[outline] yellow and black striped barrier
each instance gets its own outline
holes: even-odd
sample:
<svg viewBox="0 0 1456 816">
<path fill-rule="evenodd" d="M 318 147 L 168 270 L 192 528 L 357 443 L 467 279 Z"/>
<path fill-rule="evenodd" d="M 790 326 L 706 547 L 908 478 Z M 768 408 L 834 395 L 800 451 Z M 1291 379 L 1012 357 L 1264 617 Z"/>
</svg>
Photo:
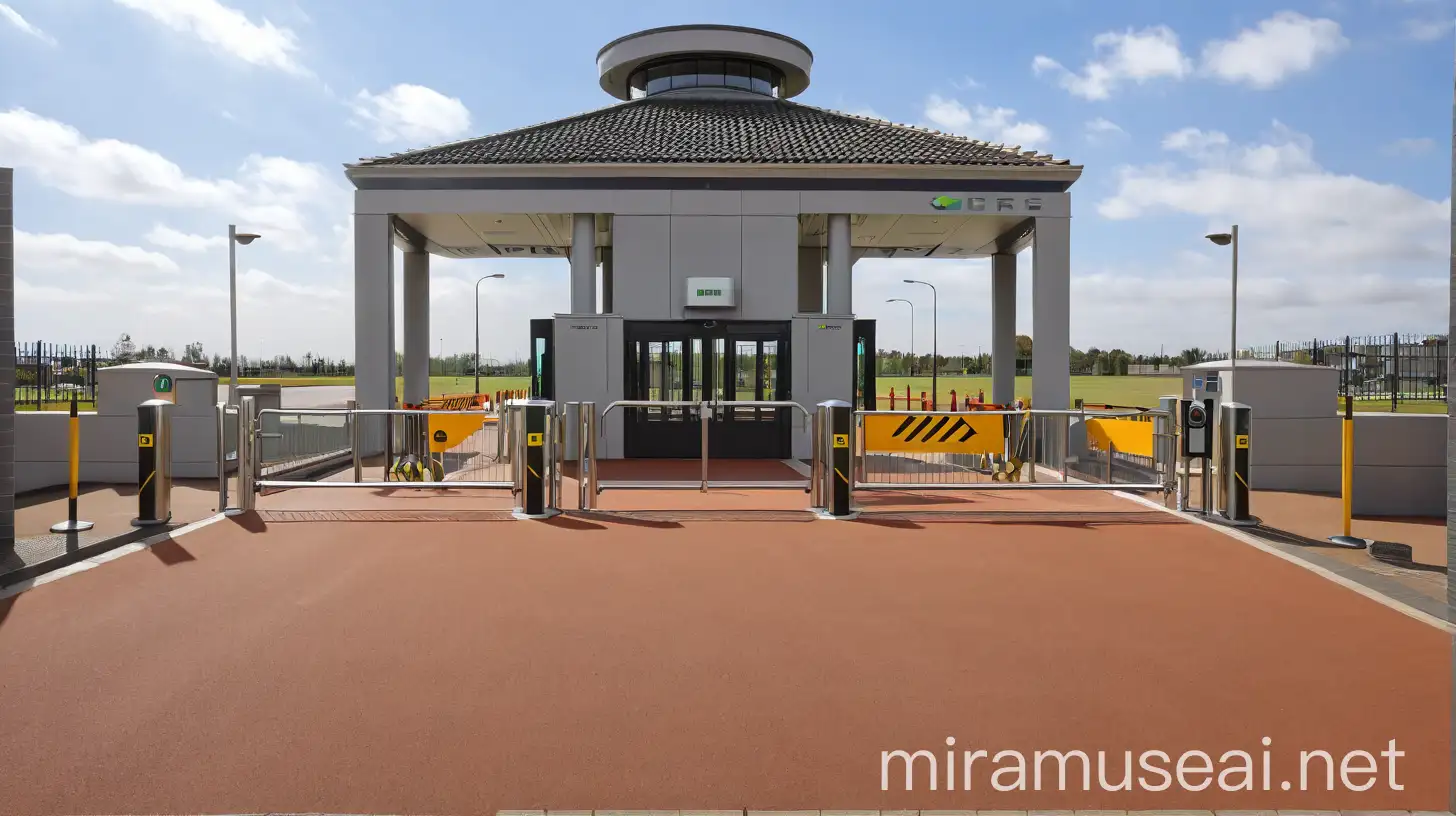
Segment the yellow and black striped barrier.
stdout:
<svg viewBox="0 0 1456 816">
<path fill-rule="evenodd" d="M 67 521 L 60 522 L 51 526 L 50 531 L 54 533 L 71 533 L 87 531 L 94 527 L 93 522 L 78 520 L 78 511 L 80 456 L 80 430 L 77 393 L 73 391 L 71 396 L 68 432 L 69 440 L 69 453 L 68 457 L 69 471 L 68 515 Z"/>
</svg>

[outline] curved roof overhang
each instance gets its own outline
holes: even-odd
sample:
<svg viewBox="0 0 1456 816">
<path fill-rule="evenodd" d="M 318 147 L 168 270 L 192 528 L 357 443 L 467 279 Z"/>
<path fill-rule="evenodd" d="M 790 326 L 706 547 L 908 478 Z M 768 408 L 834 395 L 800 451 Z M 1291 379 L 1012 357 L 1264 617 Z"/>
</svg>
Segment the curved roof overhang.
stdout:
<svg viewBox="0 0 1456 816">
<path fill-rule="evenodd" d="M 740 57 L 770 64 L 784 73 L 783 98 L 790 98 L 803 92 L 809 86 L 813 55 L 807 46 L 795 39 L 766 30 L 724 25 L 687 25 L 656 28 L 624 36 L 609 43 L 600 50 L 597 57 L 600 87 L 617 99 L 630 100 L 629 78 L 636 69 L 645 64 L 677 56 L 700 55 Z"/>
</svg>

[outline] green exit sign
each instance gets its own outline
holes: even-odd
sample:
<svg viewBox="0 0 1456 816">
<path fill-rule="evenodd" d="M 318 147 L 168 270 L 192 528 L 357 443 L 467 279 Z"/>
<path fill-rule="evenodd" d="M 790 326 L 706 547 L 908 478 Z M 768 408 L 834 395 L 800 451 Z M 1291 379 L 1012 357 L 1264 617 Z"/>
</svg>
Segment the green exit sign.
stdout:
<svg viewBox="0 0 1456 816">
<path fill-rule="evenodd" d="M 170 375 L 162 374 L 154 376 L 154 391 L 158 393 L 169 393 L 173 391 L 173 380 Z"/>
<path fill-rule="evenodd" d="M 701 289 L 701 288 L 697 290 L 697 297 L 721 297 L 723 293 L 721 289 Z"/>
</svg>

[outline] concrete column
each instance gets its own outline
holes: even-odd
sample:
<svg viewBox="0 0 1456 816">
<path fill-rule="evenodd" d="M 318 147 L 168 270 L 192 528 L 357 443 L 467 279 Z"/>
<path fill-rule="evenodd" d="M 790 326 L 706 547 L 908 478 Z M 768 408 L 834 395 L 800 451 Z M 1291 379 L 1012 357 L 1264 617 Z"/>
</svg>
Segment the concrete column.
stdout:
<svg viewBox="0 0 1456 816">
<path fill-rule="evenodd" d="M 822 247 L 802 247 L 798 247 L 798 261 L 797 312 L 806 314 L 813 313 L 822 313 L 824 308 L 824 257 Z"/>
<path fill-rule="evenodd" d="M 611 247 L 604 247 L 600 249 L 601 263 L 601 282 L 602 290 L 601 299 L 602 303 L 601 312 L 607 314 L 613 314 L 613 253 Z"/>
<path fill-rule="evenodd" d="M 597 305 L 596 290 L 596 280 L 595 215 L 590 213 L 575 213 L 572 222 L 572 244 L 570 250 L 571 290 L 571 314 L 595 314 Z"/>
<path fill-rule="evenodd" d="M 14 512 L 14 441 L 15 433 L 14 398 L 15 374 L 14 319 L 14 273 L 12 168 L 0 168 L 0 547 L 13 545 L 15 537 Z"/>
<path fill-rule="evenodd" d="M 392 216 L 387 214 L 355 214 L 355 269 L 355 398 L 360 408 L 385 409 L 393 407 L 395 375 L 393 242 Z M 364 441 L 361 447 L 365 455 L 378 454 L 383 448 L 383 422 L 372 421 L 360 424 Z"/>
<path fill-rule="evenodd" d="M 1070 407 L 1070 218 L 1037 218 L 1035 226 L 1033 269 L 1033 322 L 1031 335 L 1033 343 L 1033 408 L 1066 409 Z M 1044 426 L 1051 439 L 1042 445 L 1044 463 L 1060 465 L 1061 436 L 1051 432 L 1057 424 L 1048 420 Z"/>
<path fill-rule="evenodd" d="M 846 214 L 828 214 L 827 272 L 826 279 L 826 314 L 843 316 L 853 314 L 852 299 L 852 269 L 853 263 L 851 243 L 850 216 Z"/>
<path fill-rule="evenodd" d="M 992 311 L 991 330 L 992 384 L 991 401 L 1000 404 L 1009 404 L 1015 401 L 1016 327 L 1017 254 L 997 254 L 992 256 Z"/>
<path fill-rule="evenodd" d="M 403 332 L 404 348 L 403 371 L 403 402 L 407 404 L 420 404 L 429 398 L 429 391 L 431 336 L 430 327 L 430 290 L 429 254 L 423 251 L 410 250 L 403 253 Z"/>
</svg>

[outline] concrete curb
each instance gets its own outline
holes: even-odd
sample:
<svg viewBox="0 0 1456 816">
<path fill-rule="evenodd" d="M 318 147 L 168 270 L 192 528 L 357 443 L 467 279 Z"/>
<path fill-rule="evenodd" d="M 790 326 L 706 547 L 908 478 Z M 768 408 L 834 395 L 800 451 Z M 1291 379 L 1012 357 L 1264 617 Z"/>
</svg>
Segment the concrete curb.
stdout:
<svg viewBox="0 0 1456 816">
<path fill-rule="evenodd" d="M 142 551 L 164 541 L 173 540 L 227 518 L 222 513 L 152 535 L 139 541 L 135 537 L 119 536 L 99 543 L 94 546 L 109 545 L 105 549 L 91 553 L 89 557 L 71 558 L 71 563 L 55 566 L 36 576 L 0 586 L 0 600 L 14 596 L 39 586 L 82 572 L 92 569 L 129 554 Z M 44 566 L 62 559 L 52 559 L 34 567 Z"/>
</svg>

